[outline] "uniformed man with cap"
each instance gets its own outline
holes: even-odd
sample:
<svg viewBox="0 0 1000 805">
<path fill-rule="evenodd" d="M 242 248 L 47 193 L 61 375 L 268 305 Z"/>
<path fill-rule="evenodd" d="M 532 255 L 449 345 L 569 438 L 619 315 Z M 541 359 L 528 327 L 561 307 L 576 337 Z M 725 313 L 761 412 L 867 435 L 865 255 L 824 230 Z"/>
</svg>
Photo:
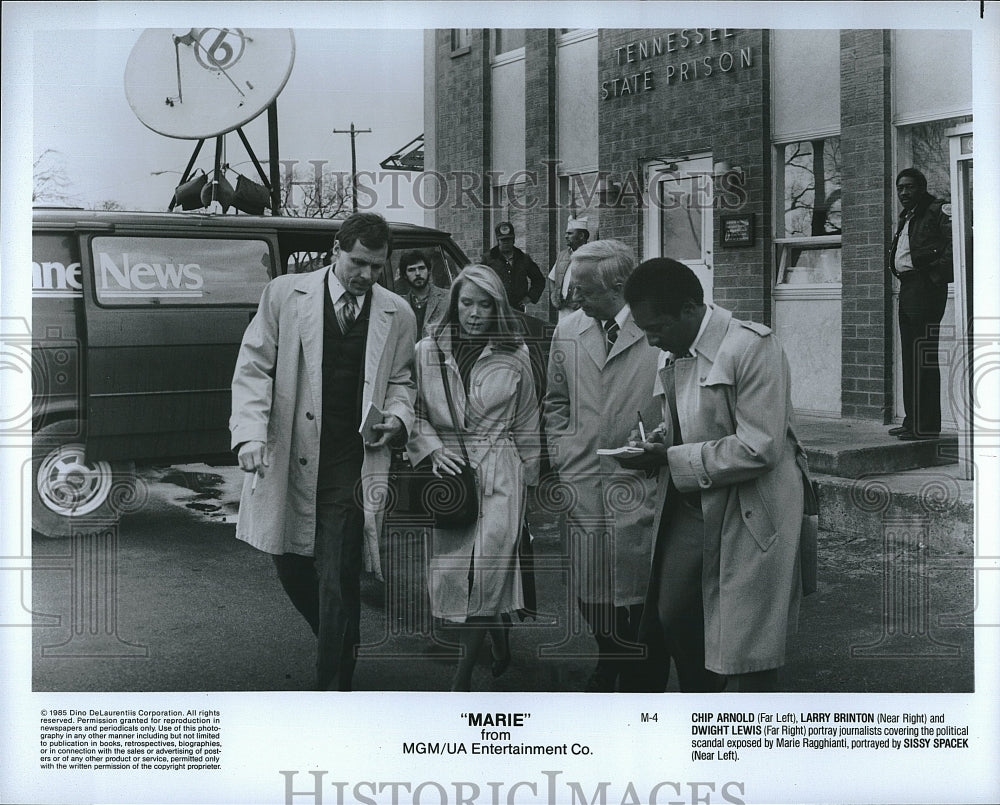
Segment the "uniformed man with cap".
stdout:
<svg viewBox="0 0 1000 805">
<path fill-rule="evenodd" d="M 579 303 L 573 298 L 570 262 L 572 255 L 575 250 L 589 241 L 590 234 L 588 218 L 569 218 L 565 234 L 566 246 L 559 254 L 548 275 L 550 304 L 557 311 L 559 320 L 580 307 Z"/>
<path fill-rule="evenodd" d="M 521 250 L 515 246 L 515 230 L 510 222 L 505 221 L 498 224 L 495 229 L 497 243 L 482 261 L 498 274 L 506 290 L 510 304 L 517 309 L 523 311 L 526 299 L 535 303 L 541 298 L 545 285 L 545 278 L 537 264 Z"/>
</svg>

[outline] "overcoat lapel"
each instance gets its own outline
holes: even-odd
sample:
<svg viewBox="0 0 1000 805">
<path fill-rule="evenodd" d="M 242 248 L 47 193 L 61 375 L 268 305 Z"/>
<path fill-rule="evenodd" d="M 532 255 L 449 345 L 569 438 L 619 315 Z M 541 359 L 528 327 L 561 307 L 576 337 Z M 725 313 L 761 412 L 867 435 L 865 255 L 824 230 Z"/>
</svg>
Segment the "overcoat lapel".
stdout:
<svg viewBox="0 0 1000 805">
<path fill-rule="evenodd" d="M 439 309 L 447 307 L 450 300 L 448 293 L 437 293 L 432 291 L 430 300 L 425 315 L 425 323 L 433 320 L 437 317 Z"/>
<path fill-rule="evenodd" d="M 618 337 L 608 354 L 608 361 L 626 350 L 643 337 L 643 333 L 634 322 L 630 314 L 619 331 Z"/>
<path fill-rule="evenodd" d="M 606 361 L 604 333 L 597 320 L 583 315 L 578 333 L 579 337 L 578 342 L 583 350 L 594 362 L 599 368 L 603 368 Z"/>
<path fill-rule="evenodd" d="M 707 357 L 710 362 L 714 363 L 719 349 L 727 333 L 732 316 L 730 312 L 713 306 L 711 310 L 709 320 L 703 333 L 698 343 L 698 352 Z"/>
<path fill-rule="evenodd" d="M 303 351 L 306 372 L 312 394 L 314 410 L 320 410 L 322 403 L 322 371 L 325 298 L 328 292 L 328 269 L 303 274 L 296 284 L 296 314 Z"/>
<path fill-rule="evenodd" d="M 698 341 L 696 353 L 692 358 L 675 359 L 669 367 L 672 371 L 671 382 L 675 384 L 675 396 L 677 408 L 677 414 L 682 436 L 686 434 L 690 435 L 698 432 L 696 425 L 701 414 L 698 387 L 712 385 L 720 381 L 718 370 L 713 374 L 713 368 L 719 350 L 727 332 L 732 315 L 727 311 L 714 307 L 710 309 L 709 320 Z M 665 389 L 667 378 L 663 378 Z"/>
<path fill-rule="evenodd" d="M 451 423 L 456 429 L 464 431 L 466 427 L 467 394 L 458 364 L 455 358 L 450 329 L 446 328 L 438 337 L 430 359 L 437 372 L 438 379 L 431 381 L 437 383 L 448 382 L 455 408 L 455 415 L 459 421 Z M 439 350 L 445 355 L 445 366 L 441 367 Z M 488 345 L 484 350 L 484 354 L 492 350 Z"/>
<path fill-rule="evenodd" d="M 385 360 L 383 355 L 392 325 L 395 308 L 389 304 L 380 286 L 374 285 L 371 290 L 372 295 L 369 318 L 369 324 L 366 343 L 364 385 L 362 397 L 362 412 L 366 411 L 368 405 L 373 397 L 373 390 L 381 365 L 391 365 L 391 360 Z"/>
</svg>

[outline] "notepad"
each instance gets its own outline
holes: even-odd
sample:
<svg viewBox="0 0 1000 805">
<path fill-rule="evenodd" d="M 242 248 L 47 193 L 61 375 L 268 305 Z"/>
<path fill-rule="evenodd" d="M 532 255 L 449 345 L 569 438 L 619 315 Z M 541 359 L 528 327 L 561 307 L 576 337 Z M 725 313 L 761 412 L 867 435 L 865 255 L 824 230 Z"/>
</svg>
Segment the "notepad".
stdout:
<svg viewBox="0 0 1000 805">
<path fill-rule="evenodd" d="M 643 455 L 645 452 L 642 448 L 629 446 L 624 446 L 616 448 L 603 448 L 596 451 L 597 455 L 616 457 L 635 457 Z"/>
<path fill-rule="evenodd" d="M 372 403 L 369 403 L 359 428 L 359 432 L 364 443 L 369 444 L 376 442 L 382 436 L 381 432 L 374 430 L 375 424 L 381 424 L 384 420 L 384 412 Z"/>
</svg>

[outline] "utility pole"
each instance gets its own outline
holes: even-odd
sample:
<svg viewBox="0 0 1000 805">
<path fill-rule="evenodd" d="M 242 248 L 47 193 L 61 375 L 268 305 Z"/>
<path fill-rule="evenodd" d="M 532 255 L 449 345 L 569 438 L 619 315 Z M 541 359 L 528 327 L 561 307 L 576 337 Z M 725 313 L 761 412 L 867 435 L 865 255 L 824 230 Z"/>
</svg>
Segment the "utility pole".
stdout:
<svg viewBox="0 0 1000 805">
<path fill-rule="evenodd" d="M 356 187 L 357 166 L 355 141 L 358 134 L 363 133 L 371 133 L 371 129 L 360 130 L 355 128 L 353 121 L 349 130 L 333 130 L 333 133 L 340 133 L 349 134 L 351 138 L 351 151 L 352 169 L 351 176 L 352 184 L 351 188 L 352 194 L 352 210 L 355 214 L 358 210 L 357 206 Z"/>
</svg>

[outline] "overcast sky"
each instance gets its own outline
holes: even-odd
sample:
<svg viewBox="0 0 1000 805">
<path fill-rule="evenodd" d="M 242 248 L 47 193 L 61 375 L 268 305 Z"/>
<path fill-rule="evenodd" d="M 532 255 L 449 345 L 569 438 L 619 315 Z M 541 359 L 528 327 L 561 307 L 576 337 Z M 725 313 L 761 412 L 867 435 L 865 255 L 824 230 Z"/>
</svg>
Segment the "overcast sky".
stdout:
<svg viewBox="0 0 1000 805">
<path fill-rule="evenodd" d="M 68 190 L 78 204 L 88 207 L 106 200 L 134 208 L 165 209 L 195 143 L 154 134 L 137 120 L 125 99 L 123 77 L 129 55 L 143 29 L 225 25 L 293 29 L 297 54 L 288 83 L 278 99 L 281 159 L 327 160 L 334 169 L 350 170 L 350 137 L 331 133 L 354 124 L 373 132 L 357 136 L 359 170 L 378 170 L 378 163 L 423 131 L 423 29 L 457 27 L 665 27 L 698 26 L 820 28 L 885 27 L 973 28 L 978 90 L 977 143 L 995 131 L 996 107 L 983 106 L 982 75 L 997 71 L 996 3 L 987 4 L 987 21 L 978 21 L 978 3 L 872 3 L 491 2 L 289 2 L 273 3 L 103 2 L 5 2 L 3 28 L 3 221 L 7 233 L 29 233 L 31 164 L 46 148 L 56 152 L 72 185 Z M 390 196 L 385 183 L 377 207 L 393 219 L 423 222 L 423 213 L 411 201 L 405 209 L 384 210 Z M 258 158 L 267 159 L 265 115 L 245 126 Z M 248 159 L 236 135 L 227 136 L 229 163 L 238 164 Z M 977 154 L 977 175 L 997 171 L 993 153 Z M 214 148 L 204 147 L 200 164 L 210 166 Z M 0 281 L 20 285 L 19 277 L 0 277 Z M 18 248 L 26 251 L 27 242 L 19 237 Z"/>
<path fill-rule="evenodd" d="M 159 136 L 139 122 L 126 101 L 123 80 L 126 62 L 143 29 L 112 30 L 50 30 L 35 33 L 33 96 L 34 110 L 33 159 L 48 149 L 57 152 L 72 186 L 70 192 L 82 207 L 110 199 L 133 209 L 164 209 L 197 142 Z M 352 123 L 371 132 L 356 136 L 358 170 L 379 171 L 379 163 L 423 131 L 423 35 L 421 30 L 298 29 L 294 29 L 296 53 L 291 75 L 278 100 L 280 159 L 327 160 L 333 169 L 350 171 L 350 136 L 333 133 L 333 129 L 348 129 Z M 244 127 L 256 155 L 263 163 L 268 157 L 266 114 Z M 254 169 L 236 133 L 226 136 L 228 161 L 253 178 Z M 198 165 L 210 169 L 214 156 L 214 144 L 210 142 L 201 150 Z M 420 210 L 412 210 L 405 219 L 422 222 Z M 404 210 L 392 210 L 393 217 L 400 218 Z"/>
<path fill-rule="evenodd" d="M 280 159 L 327 160 L 334 169 L 350 170 L 350 137 L 331 133 L 354 124 L 373 132 L 357 136 L 358 170 L 378 170 L 378 163 L 423 131 L 423 28 L 439 27 L 670 27 L 693 24 L 738 27 L 823 27 L 968 26 L 970 3 L 939 4 L 932 18 L 919 19 L 912 5 L 894 3 L 752 3 L 428 2 L 136 3 L 107 1 L 91 3 L 5 3 L 4 38 L 19 45 L 14 56 L 4 54 L 4 82 L 10 73 L 30 85 L 32 132 L 27 140 L 33 162 L 46 148 L 58 152 L 76 202 L 87 207 L 108 199 L 132 208 L 159 209 L 166 206 L 195 143 L 156 135 L 137 120 L 124 97 L 123 76 L 129 55 L 143 29 L 219 25 L 292 28 L 296 42 L 296 57 L 291 76 L 279 99 Z M 245 127 L 258 158 L 267 160 L 265 115 Z M 228 161 L 235 165 L 248 159 L 236 135 L 227 136 Z M 422 212 L 410 203 L 409 209 L 387 211 L 391 219 L 423 221 Z M 27 124 L 29 118 L 7 104 L 4 117 Z M 210 144 L 203 149 L 200 164 L 210 167 L 214 151 Z M 380 198 L 388 204 L 388 185 Z"/>
</svg>

